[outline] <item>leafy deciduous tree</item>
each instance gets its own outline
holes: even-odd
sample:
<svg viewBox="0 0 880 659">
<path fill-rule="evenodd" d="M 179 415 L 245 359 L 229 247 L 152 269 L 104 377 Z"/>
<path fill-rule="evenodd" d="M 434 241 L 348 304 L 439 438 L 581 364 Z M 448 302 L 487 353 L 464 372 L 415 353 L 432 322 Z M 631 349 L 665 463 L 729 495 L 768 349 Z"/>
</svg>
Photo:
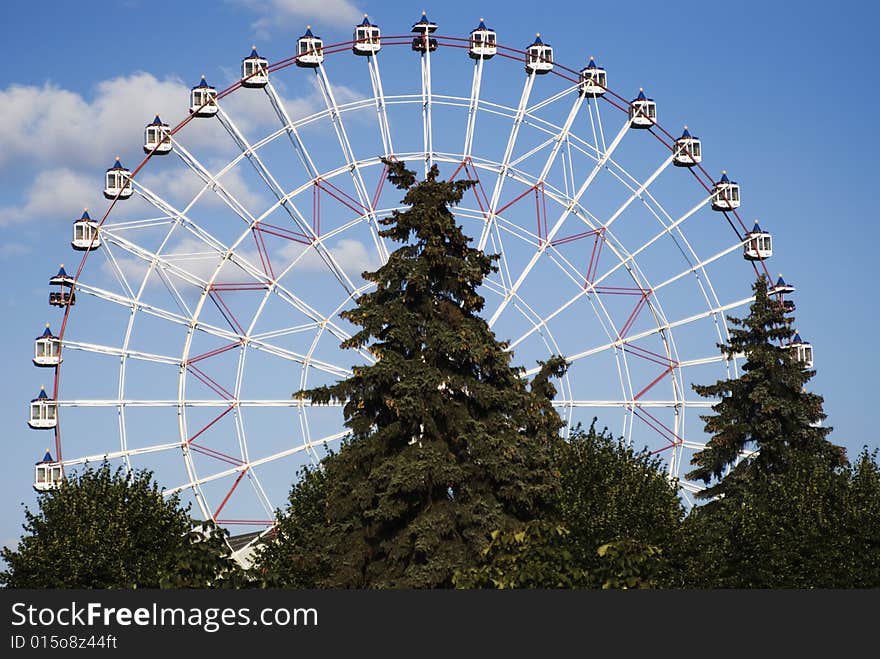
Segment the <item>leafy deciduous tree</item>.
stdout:
<svg viewBox="0 0 880 659">
<path fill-rule="evenodd" d="M 1 554 L 8 568 L 0 574 L 0 583 L 13 588 L 149 588 L 214 587 L 240 583 L 237 567 L 230 558 L 224 532 L 208 523 L 197 529 L 176 495 L 165 499 L 148 471 L 138 471 L 129 476 L 120 469 L 113 473 L 106 462 L 96 469 L 90 467 L 64 480 L 59 488 L 40 493 L 37 513 L 25 508 L 24 534 L 16 549 L 4 548 Z"/>
</svg>

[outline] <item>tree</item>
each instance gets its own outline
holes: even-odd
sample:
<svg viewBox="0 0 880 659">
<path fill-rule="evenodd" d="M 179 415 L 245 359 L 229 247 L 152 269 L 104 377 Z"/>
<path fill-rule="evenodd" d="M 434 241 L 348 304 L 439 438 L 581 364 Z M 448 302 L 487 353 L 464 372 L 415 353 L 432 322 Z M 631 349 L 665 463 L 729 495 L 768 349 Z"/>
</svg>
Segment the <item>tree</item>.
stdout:
<svg viewBox="0 0 880 659">
<path fill-rule="evenodd" d="M 686 557 L 681 566 L 684 586 L 692 588 L 839 588 L 880 587 L 880 470 L 873 455 L 864 450 L 855 465 L 830 468 L 824 456 L 802 452 L 792 452 L 785 470 L 780 472 L 755 471 L 736 493 L 695 508 L 685 522 Z"/>
<path fill-rule="evenodd" d="M 0 575 L 0 584 L 15 588 L 200 588 L 237 584 L 237 570 L 224 539 L 226 532 L 206 523 L 198 529 L 175 495 L 165 499 L 148 471 L 136 471 L 129 476 L 119 469 L 112 473 L 108 462 L 95 469 L 90 467 L 64 480 L 59 488 L 39 493 L 37 513 L 25 508 L 24 534 L 15 550 L 4 547 L 1 554 L 8 567 Z"/>
<path fill-rule="evenodd" d="M 533 520 L 518 528 L 504 531 L 496 530 L 491 533 L 491 540 L 481 553 L 479 564 L 457 572 L 453 578 L 454 585 L 461 589 L 490 588 L 495 589 L 550 588 L 590 588 L 594 582 L 591 574 L 575 561 L 569 537 L 571 532 L 563 525 L 543 520 Z"/>
<path fill-rule="evenodd" d="M 825 416 L 822 410 L 823 397 L 805 391 L 804 386 L 815 375 L 815 371 L 805 369 L 788 347 L 795 333 L 791 326 L 793 319 L 785 311 L 780 301 L 770 297 L 766 278 L 762 274 L 753 286 L 755 298 L 745 319 L 727 317 L 732 324 L 730 344 L 718 346 L 727 357 L 741 356 L 745 358 L 740 377 L 721 380 L 711 385 L 694 385 L 694 390 L 702 397 L 721 398 L 712 408 L 715 414 L 702 416 L 706 431 L 711 437 L 705 448 L 697 452 L 690 461 L 695 467 L 686 478 L 716 483 L 697 494 L 703 499 L 734 493 L 748 474 L 756 471 L 778 473 L 786 468 L 794 452 L 822 455 L 830 467 L 843 465 L 846 461 L 843 449 L 831 444 L 826 438 L 831 429 L 820 425 Z M 752 456 L 736 463 L 744 451 L 752 451 Z M 731 473 L 722 478 L 729 468 Z"/>
<path fill-rule="evenodd" d="M 660 458 L 632 448 L 621 439 L 615 439 L 607 429 L 596 431 L 595 419 L 588 430 L 576 429 L 567 442 L 558 446 L 554 463 L 560 474 L 559 512 L 562 522 L 570 532 L 569 536 L 576 562 L 596 577 L 609 571 L 608 560 L 637 554 L 646 558 L 641 564 L 646 569 L 644 583 L 651 581 L 656 574 L 659 583 L 670 568 L 666 565 L 665 556 L 671 554 L 679 541 L 684 512 L 679 496 L 677 484 L 669 480 Z M 597 549 L 610 543 L 614 545 L 600 555 Z"/>
<path fill-rule="evenodd" d="M 466 588 L 618 588 L 651 587 L 674 581 L 664 555 L 675 554 L 684 513 L 675 484 L 667 478 L 659 458 L 635 451 L 620 439 L 614 439 L 607 429 L 596 431 L 595 418 L 589 429 L 575 428 L 568 442 L 556 443 L 553 458 L 553 469 L 560 479 L 557 500 L 544 511 L 541 519 L 510 530 L 493 532 L 491 544 L 483 551 L 478 565 L 456 575 L 455 586 Z"/>
<path fill-rule="evenodd" d="M 450 210 L 474 182 L 439 180 L 436 165 L 420 183 L 402 162 L 386 161 L 389 181 L 405 192 L 403 203 L 410 207 L 382 220 L 384 237 L 402 244 L 377 271 L 363 274 L 377 289 L 358 298 L 356 307 L 340 315 L 362 329 L 341 344 L 345 348 L 367 347 L 376 360 L 371 366 L 354 366 L 352 376 L 342 382 L 294 394 L 317 403 L 344 401 L 345 424 L 351 433 L 338 452 L 323 460 L 324 527 L 315 537 L 329 568 L 316 582 L 323 587 L 449 587 L 455 571 L 475 563 L 494 530 L 507 530 L 534 519 L 552 502 L 557 484 L 550 471 L 551 450 L 563 422 L 548 403 L 549 376 L 563 372 L 565 362 L 557 357 L 544 364 L 531 390 L 520 369 L 510 365 L 512 355 L 479 315 L 485 300 L 476 292 L 484 277 L 495 270 L 494 258 L 472 247 Z"/>
<path fill-rule="evenodd" d="M 332 565 L 323 549 L 328 545 L 327 526 L 328 490 L 326 473 L 323 468 L 307 467 L 302 469 L 288 496 L 288 504 L 285 510 L 276 512 L 276 522 L 272 538 L 260 546 L 251 571 L 254 581 L 264 587 L 307 589 L 317 588 L 320 581 L 330 576 Z"/>
</svg>

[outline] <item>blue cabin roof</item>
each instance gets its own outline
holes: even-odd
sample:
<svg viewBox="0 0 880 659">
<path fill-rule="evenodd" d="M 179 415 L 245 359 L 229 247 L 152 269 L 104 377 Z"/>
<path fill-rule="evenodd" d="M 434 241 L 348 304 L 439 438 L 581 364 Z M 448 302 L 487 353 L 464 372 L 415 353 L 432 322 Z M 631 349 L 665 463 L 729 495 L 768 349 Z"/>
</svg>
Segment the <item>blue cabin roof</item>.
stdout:
<svg viewBox="0 0 880 659">
<path fill-rule="evenodd" d="M 40 392 L 34 400 L 34 401 L 41 400 L 48 400 L 48 396 L 45 391 L 46 390 L 41 388 Z"/>
<path fill-rule="evenodd" d="M 749 233 L 764 233 L 759 225 L 757 220 L 756 220 L 752 229 Z"/>
<path fill-rule="evenodd" d="M 640 90 L 639 94 L 638 95 L 635 100 L 647 100 L 643 90 Z"/>
<path fill-rule="evenodd" d="M 543 41 L 541 40 L 540 35 L 541 34 L 537 34 L 535 39 L 533 43 L 529 45 L 532 46 L 541 45 L 545 45 Z"/>
<path fill-rule="evenodd" d="M 42 464 L 54 462 L 54 460 L 49 451 L 47 450 L 42 460 L 36 463 L 37 465 Z"/>
<path fill-rule="evenodd" d="M 486 25 L 483 19 L 481 19 L 479 24 L 475 30 L 491 30 Z"/>
<path fill-rule="evenodd" d="M 681 136 L 683 138 L 690 138 L 692 137 L 687 128 L 684 128 L 683 132 Z"/>
<path fill-rule="evenodd" d="M 367 27 L 372 26 L 372 25 L 369 20 L 367 15 L 365 13 L 363 21 L 358 25 L 362 27 Z"/>
<path fill-rule="evenodd" d="M 782 276 L 780 275 L 776 283 L 777 288 L 778 287 L 787 286 L 787 285 Z"/>
<path fill-rule="evenodd" d="M 247 57 L 252 58 L 260 58 L 260 57 L 255 46 L 253 46 L 250 55 Z"/>
<path fill-rule="evenodd" d="M 723 172 L 721 178 L 719 179 L 719 183 L 728 183 L 730 182 L 726 172 Z"/>
<path fill-rule="evenodd" d="M 36 337 L 37 339 L 44 338 L 54 338 L 54 336 L 51 331 L 48 325 L 47 325 L 43 332 L 40 336 Z"/>
<path fill-rule="evenodd" d="M 591 57 L 588 63 L 586 68 L 589 69 L 597 69 L 598 67 L 595 62 L 593 58 Z"/>
<path fill-rule="evenodd" d="M 123 165 L 121 163 L 120 159 L 117 157 L 113 165 L 110 169 L 111 170 L 116 170 L 125 169 Z"/>
<path fill-rule="evenodd" d="M 795 334 L 791 342 L 793 344 L 808 344 L 808 342 L 804 341 L 801 337 L 799 333 L 800 332 L 795 332 Z"/>
<path fill-rule="evenodd" d="M 163 124 L 158 114 L 157 114 L 152 122 L 152 125 L 157 126 L 162 126 Z"/>
<path fill-rule="evenodd" d="M 69 277 L 69 276 L 66 272 L 64 267 L 62 265 L 59 269 L 58 274 L 57 272 L 56 277 Z"/>
<path fill-rule="evenodd" d="M 307 28 L 305 32 L 302 36 L 301 38 L 315 38 L 315 36 L 312 32 L 309 25 Z"/>
<path fill-rule="evenodd" d="M 81 216 L 80 220 L 90 221 L 91 219 L 87 209 L 84 209 L 84 210 Z"/>
<path fill-rule="evenodd" d="M 203 75 L 200 80 L 199 84 L 195 87 L 198 88 L 208 88 L 209 86 L 206 81 L 206 77 Z"/>
</svg>

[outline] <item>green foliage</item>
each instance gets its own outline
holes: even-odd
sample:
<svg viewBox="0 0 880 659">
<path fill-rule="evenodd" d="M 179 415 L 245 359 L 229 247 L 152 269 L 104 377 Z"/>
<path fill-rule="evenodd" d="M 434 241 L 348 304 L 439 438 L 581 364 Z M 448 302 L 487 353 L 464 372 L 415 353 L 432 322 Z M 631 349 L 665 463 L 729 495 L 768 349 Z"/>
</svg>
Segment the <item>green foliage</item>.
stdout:
<svg viewBox="0 0 880 659">
<path fill-rule="evenodd" d="M 276 523 L 273 538 L 259 548 L 251 573 L 255 582 L 264 587 L 308 589 L 316 588 L 319 582 L 330 574 L 332 565 L 323 551 L 328 542 L 327 495 L 327 479 L 324 469 L 307 467 L 300 471 L 300 477 L 290 491 L 286 511 L 276 510 Z"/>
<path fill-rule="evenodd" d="M 690 550 L 683 571 L 685 586 L 704 588 L 847 588 L 880 586 L 880 475 L 875 457 L 864 451 L 855 466 L 830 468 L 824 458 L 801 453 L 792 455 L 786 470 L 778 473 L 756 472 L 735 496 L 722 498 L 695 509 L 686 521 L 685 530 Z"/>
<path fill-rule="evenodd" d="M 603 589 L 645 589 L 657 587 L 657 572 L 658 560 L 662 550 L 655 546 L 641 543 L 631 539 L 627 539 L 601 545 L 596 551 L 600 561 L 597 575 Z"/>
<path fill-rule="evenodd" d="M 590 573 L 599 574 L 605 562 L 597 552 L 598 547 L 611 543 L 620 548 L 645 547 L 665 548 L 669 554 L 680 538 L 679 534 L 684 514 L 676 484 L 669 480 L 659 457 L 636 451 L 620 439 L 615 439 L 606 429 L 596 431 L 595 420 L 586 432 L 579 428 L 573 432 L 569 441 L 558 446 L 554 462 L 560 477 L 559 511 L 564 524 L 571 532 L 570 540 L 577 563 Z M 660 553 L 648 553 L 653 573 L 664 574 L 668 569 Z"/>
<path fill-rule="evenodd" d="M 317 403 L 344 401 L 345 424 L 352 433 L 339 450 L 322 461 L 320 524 L 297 507 L 318 492 L 296 487 L 291 495 L 290 519 L 299 518 L 311 532 L 282 530 L 278 545 L 265 555 L 267 562 L 283 554 L 298 556 L 282 578 L 285 583 L 312 583 L 321 587 L 449 587 L 455 571 L 474 564 L 493 530 L 508 530 L 536 518 L 553 502 L 557 485 L 550 471 L 551 450 L 562 422 L 547 399 L 555 393 L 548 377 L 562 372 L 565 362 L 557 357 L 545 363 L 530 389 L 519 368 L 510 366 L 511 354 L 479 315 L 485 301 L 476 291 L 486 275 L 495 270 L 495 258 L 472 248 L 450 210 L 474 182 L 439 180 L 436 166 L 421 183 L 401 162 L 386 161 L 389 181 L 406 192 L 402 203 L 410 207 L 382 220 L 382 236 L 402 244 L 377 271 L 363 274 L 377 289 L 358 298 L 357 307 L 340 314 L 361 329 L 341 345 L 346 348 L 367 347 L 377 360 L 370 366 L 356 366 L 347 381 L 294 394 Z M 305 551 L 321 557 L 318 568 Z"/>
<path fill-rule="evenodd" d="M 490 543 L 481 551 L 480 564 L 457 573 L 453 579 L 454 585 L 461 589 L 487 588 L 498 589 L 525 588 L 588 588 L 592 583 L 589 573 L 574 561 L 569 542 L 570 531 L 561 525 L 541 520 L 533 520 L 520 527 L 504 531 L 492 531 Z"/>
<path fill-rule="evenodd" d="M 554 444 L 553 471 L 559 482 L 556 501 L 544 511 L 541 519 L 512 529 L 493 531 L 491 544 L 482 552 L 478 565 L 456 574 L 455 585 L 464 588 L 620 588 L 653 587 L 671 579 L 661 548 L 674 546 L 679 540 L 683 510 L 674 484 L 666 477 L 659 459 L 634 451 L 621 440 L 615 440 L 607 430 L 596 432 L 595 421 L 587 431 L 577 427 L 568 442 Z"/>
<path fill-rule="evenodd" d="M 194 523 L 175 495 L 164 500 L 149 471 L 136 471 L 129 477 L 121 469 L 113 473 L 105 461 L 98 469 L 88 467 L 79 474 L 65 479 L 59 488 L 39 494 L 37 513 L 25 508 L 25 532 L 16 549 L 3 548 L 2 555 L 8 566 L 0 575 L 0 583 L 11 588 L 201 588 L 238 584 L 240 578 L 225 541 L 225 532 L 208 523 L 194 530 Z"/>
<path fill-rule="evenodd" d="M 730 330 L 730 345 L 718 345 L 727 357 L 744 356 L 740 378 L 720 380 L 711 385 L 694 385 L 694 390 L 701 396 L 721 399 L 712 408 L 715 414 L 702 416 L 706 431 L 711 437 L 705 448 L 694 455 L 691 463 L 696 467 L 686 476 L 690 479 L 716 482 L 698 495 L 703 498 L 733 493 L 750 473 L 757 471 L 775 473 L 785 471 L 793 453 L 822 455 L 830 467 L 845 464 L 844 450 L 825 439 L 831 429 L 819 425 L 826 418 L 822 410 L 823 397 L 804 391 L 804 385 L 815 375 L 815 371 L 804 370 L 788 346 L 794 334 L 791 325 L 793 319 L 785 313 L 781 304 L 769 296 L 767 279 L 762 274 L 754 285 L 755 299 L 746 318 L 727 318 L 736 327 Z M 745 450 L 757 451 L 753 456 L 735 464 Z M 732 467 L 730 473 L 721 478 Z"/>
</svg>

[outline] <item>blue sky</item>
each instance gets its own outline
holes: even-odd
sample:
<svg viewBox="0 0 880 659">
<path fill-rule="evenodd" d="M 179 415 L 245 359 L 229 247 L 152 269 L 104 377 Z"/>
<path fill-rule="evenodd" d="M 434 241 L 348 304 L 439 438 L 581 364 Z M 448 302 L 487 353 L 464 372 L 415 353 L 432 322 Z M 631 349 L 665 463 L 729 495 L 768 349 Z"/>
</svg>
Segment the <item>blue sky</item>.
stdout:
<svg viewBox="0 0 880 659">
<path fill-rule="evenodd" d="M 0 228 L 0 268 L 8 285 L 1 296 L 6 375 L 0 384 L 6 450 L 0 519 L 0 542 L 15 539 L 23 518 L 21 502 L 33 506 L 32 465 L 50 443 L 48 434 L 26 428 L 27 403 L 50 376 L 30 364 L 32 341 L 48 320 L 57 332 L 61 314 L 46 304 L 47 280 L 61 262 L 74 267 L 80 258 L 69 249 L 70 222 L 87 206 L 100 218 L 107 204 L 99 197 L 103 172 L 118 154 L 129 167 L 140 161 L 141 130 L 157 111 L 172 125 L 186 116 L 186 90 L 203 75 L 220 89 L 237 79 L 239 62 L 253 43 L 272 62 L 290 56 L 307 23 L 329 43 L 349 40 L 352 26 L 366 11 L 386 35 L 405 34 L 424 8 L 440 26 L 438 34 L 465 37 L 483 15 L 503 44 L 522 49 L 540 31 L 558 62 L 579 69 L 591 54 L 609 71 L 609 87 L 629 99 L 642 87 L 658 102 L 660 123 L 675 134 L 685 124 L 703 140 L 704 164 L 713 177 L 725 168 L 743 187 L 743 221 L 757 219 L 774 234 L 775 253 L 767 267 L 797 285 L 797 328 L 815 346 L 817 375 L 810 388 L 823 395 L 833 440 L 855 454 L 863 444 L 879 445 L 867 409 L 874 373 L 871 339 L 878 315 L 867 285 L 877 276 L 874 164 L 879 145 L 871 118 L 877 78 L 869 30 L 879 16 L 873 3 L 842 2 L 831 10 L 799 9 L 795 17 L 787 3 L 744 2 L 733 5 L 686 2 L 632 5 L 562 3 L 445 2 L 437 6 L 340 0 L 316 2 L 230 0 L 226 2 L 3 3 L 0 9 L 6 47 L 0 77 Z M 355 101 L 370 89 L 365 62 L 341 53 L 327 59 L 339 103 Z M 399 46 L 381 54 L 385 87 L 419 91 L 417 57 Z M 435 57 L 435 89 L 469 93 L 472 65 L 458 50 Z M 367 230 L 354 229 L 329 246 L 353 273 L 375 264 Z M 305 115 L 323 102 L 316 88 L 292 68 L 277 78 L 288 106 Z M 490 67 L 522 70 L 498 58 L 487 64 L 484 92 L 515 106 L 524 75 L 489 77 Z M 99 414 L 81 417 L 80 429 L 97 448 L 118 446 L 116 419 Z M 132 369 L 130 375 L 141 397 L 168 398 L 175 382 L 163 372 Z M 750 275 L 740 259 L 735 268 L 718 270 L 720 297 L 728 302 L 748 295 Z M 302 129 L 321 164 L 341 161 L 330 125 Z M 116 384 L 70 354 L 71 371 L 79 369 L 84 397 L 106 397 Z M 225 155 L 204 123 L 191 128 L 189 147 L 213 168 Z M 236 169 L 225 180 L 241 199 L 259 208 L 267 200 L 250 175 Z M 233 96 L 244 133 L 265 134 L 263 111 Z M 173 172 L 146 169 L 144 181 L 183 197 L 191 188 L 176 188 Z M 99 336 L 104 323 L 122 322 L 104 307 L 95 306 L 97 316 L 80 321 L 83 335 Z M 650 172 L 629 135 L 619 157 L 635 172 Z M 717 215 L 706 214 L 688 236 L 711 245 Z M 435 140 L 457 129 L 457 119 L 436 111 Z M 180 342 L 159 325 L 148 330 L 156 353 L 166 341 Z M 532 101 L 551 95 L 550 76 L 537 81 Z M 353 113 L 349 128 L 356 146 L 366 121 Z M 291 282 L 316 300 L 324 296 L 322 285 Z M 109 279 L 109 269 L 89 260 L 93 282 Z M 488 120 L 478 126 L 477 144 L 493 143 Z M 662 189 L 683 210 L 687 201 L 671 183 Z M 675 317 L 688 301 L 672 295 L 666 311 Z M 222 211 L 208 204 L 203 217 L 219 225 Z M 272 362 L 250 361 L 253 372 L 273 368 Z M 285 398 L 291 387 L 281 388 L 260 397 Z M 557 332 L 564 344 L 576 318 Z M 332 222 L 334 202 L 324 200 L 327 222 Z M 147 212 L 133 204 L 126 209 L 132 218 Z M 331 344 L 320 344 L 315 355 L 331 355 Z M 501 147 L 511 125 L 499 122 Z M 537 284 L 549 287 L 553 274 L 543 274 Z M 285 484 L 278 472 L 264 476 Z M 119 344 L 109 329 L 105 342 Z M 66 448 L 66 458 L 85 448 Z M 72 374 L 64 386 L 77 390 Z M 305 260 L 302 273 L 316 272 Z"/>
</svg>

